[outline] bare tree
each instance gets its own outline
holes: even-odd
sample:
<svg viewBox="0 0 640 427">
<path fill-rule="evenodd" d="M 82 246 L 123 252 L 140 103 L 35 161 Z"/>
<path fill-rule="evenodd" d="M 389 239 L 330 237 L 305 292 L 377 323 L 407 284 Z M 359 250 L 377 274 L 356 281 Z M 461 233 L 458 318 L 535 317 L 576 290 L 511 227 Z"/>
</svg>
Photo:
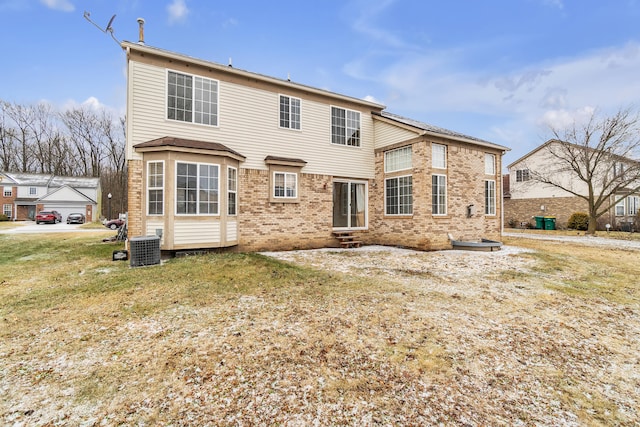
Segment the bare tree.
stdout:
<svg viewBox="0 0 640 427">
<path fill-rule="evenodd" d="M 64 137 L 60 131 L 55 121 L 57 116 L 49 104 L 44 103 L 40 103 L 32 108 L 33 114 L 32 120 L 29 126 L 33 140 L 32 150 L 35 163 L 36 172 L 53 174 L 58 175 L 74 175 L 72 159 Z"/>
<path fill-rule="evenodd" d="M 12 135 L 15 142 L 16 168 L 20 172 L 30 172 L 33 163 L 32 152 L 32 135 L 30 125 L 33 120 L 34 112 L 33 107 L 12 103 L 4 103 L 4 111 L 12 123 L 13 130 Z"/>
<path fill-rule="evenodd" d="M 9 171 L 16 170 L 18 166 L 16 162 L 18 156 L 17 152 L 15 132 L 11 120 L 7 117 L 6 110 L 10 105 L 4 101 L 0 101 L 0 170 Z"/>
<path fill-rule="evenodd" d="M 640 190 L 640 118 L 637 113 L 631 109 L 620 109 L 610 117 L 601 117 L 594 112 L 584 124 L 574 122 L 572 126 L 563 129 L 551 128 L 554 139 L 544 146 L 550 158 L 545 166 L 529 169 L 532 181 L 553 186 L 585 200 L 588 207 L 589 223 L 587 233 L 595 235 L 598 219 L 621 201 Z"/>
<path fill-rule="evenodd" d="M 103 149 L 103 141 L 104 135 L 101 133 L 100 120 L 98 113 L 85 106 L 69 109 L 60 115 L 61 119 L 67 128 L 68 136 L 71 146 L 76 152 L 79 169 L 79 174 L 84 176 L 99 177 L 101 170 L 101 165 L 104 156 Z"/>
</svg>

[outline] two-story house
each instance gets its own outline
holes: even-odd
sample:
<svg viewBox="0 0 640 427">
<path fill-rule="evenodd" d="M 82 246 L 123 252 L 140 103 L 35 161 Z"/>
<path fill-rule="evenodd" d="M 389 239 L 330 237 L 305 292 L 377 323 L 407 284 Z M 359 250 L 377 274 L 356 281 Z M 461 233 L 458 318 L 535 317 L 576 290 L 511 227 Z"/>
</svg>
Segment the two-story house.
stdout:
<svg viewBox="0 0 640 427">
<path fill-rule="evenodd" d="M 554 216 L 559 227 L 565 227 L 571 215 L 577 212 L 588 212 L 588 202 L 574 193 L 584 196 L 588 194 L 587 183 L 576 177 L 575 173 L 568 169 L 565 163 L 552 154 L 552 150 L 558 150 L 559 141 L 551 139 L 507 166 L 509 182 L 509 194 L 504 201 L 504 214 L 505 222 L 517 225 L 524 223 L 533 224 L 532 217 L 539 216 Z M 630 185 L 621 186 L 618 191 L 613 191 L 606 204 L 613 207 L 601 217 L 599 228 L 604 229 L 607 222 L 614 229 L 628 230 L 637 219 L 640 203 L 640 195 L 637 191 L 638 183 L 630 183 Z M 615 186 L 614 176 L 623 176 L 626 170 L 631 167 L 637 177 L 637 162 L 630 159 L 615 157 L 609 162 L 601 162 L 602 175 L 605 180 L 593 178 L 593 184 L 596 194 L 603 192 L 602 181 Z M 571 190 L 571 193 L 557 186 L 546 184 L 535 178 L 539 176 L 551 178 L 563 187 Z"/>
<path fill-rule="evenodd" d="M 0 204 L 2 208 L 2 213 L 11 220 L 33 220 L 39 210 L 58 210 L 64 218 L 70 213 L 74 212 L 83 213 L 88 221 L 96 221 L 99 215 L 98 202 L 101 192 L 100 182 L 99 178 L 82 177 L 66 177 L 49 174 L 15 173 L 10 172 L 0 172 Z"/>
<path fill-rule="evenodd" d="M 459 238 L 501 237 L 501 160 L 506 147 L 388 113 L 380 104 L 175 53 L 138 43 L 122 42 L 128 65 L 127 102 L 127 156 L 129 179 L 128 237 L 161 235 L 161 249 L 167 251 L 227 247 L 250 251 L 337 246 L 336 232 L 356 232 L 363 243 L 406 246 L 424 249 L 450 248 L 448 232 Z"/>
</svg>

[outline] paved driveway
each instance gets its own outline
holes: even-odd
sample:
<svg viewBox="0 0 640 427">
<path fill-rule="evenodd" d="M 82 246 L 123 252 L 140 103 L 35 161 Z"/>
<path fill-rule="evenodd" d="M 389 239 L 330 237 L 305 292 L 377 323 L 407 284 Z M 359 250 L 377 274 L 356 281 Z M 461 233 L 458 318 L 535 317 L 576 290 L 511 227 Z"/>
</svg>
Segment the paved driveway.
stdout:
<svg viewBox="0 0 640 427">
<path fill-rule="evenodd" d="M 509 237 L 535 239 L 540 240 L 563 241 L 569 241 L 590 246 L 603 246 L 617 248 L 640 250 L 640 240 L 627 240 L 607 238 L 605 233 L 601 232 L 598 236 L 583 235 L 577 236 L 570 236 L 552 235 L 538 234 L 522 232 L 503 232 L 502 235 Z"/>
<path fill-rule="evenodd" d="M 0 228 L 0 234 L 22 234 L 24 233 L 29 234 L 46 233 L 69 232 L 100 232 L 111 231 L 105 228 L 99 228 L 93 229 L 81 228 L 81 224 L 67 224 L 64 221 L 56 224 L 37 224 L 33 221 L 26 221 L 24 222 L 19 222 L 16 227 L 8 228 Z"/>
</svg>

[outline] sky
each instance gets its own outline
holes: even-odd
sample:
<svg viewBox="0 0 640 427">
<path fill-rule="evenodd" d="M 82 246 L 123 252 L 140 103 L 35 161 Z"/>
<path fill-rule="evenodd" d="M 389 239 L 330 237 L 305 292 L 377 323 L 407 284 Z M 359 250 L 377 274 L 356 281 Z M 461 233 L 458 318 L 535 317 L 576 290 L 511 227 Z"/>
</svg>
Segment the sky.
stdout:
<svg viewBox="0 0 640 427">
<path fill-rule="evenodd" d="M 281 0 L 277 2 L 266 0 L 0 0 L 0 28 L 2 59 L 0 66 L 0 100 L 22 104 L 47 102 L 60 109 L 82 104 L 104 107 L 125 115 L 126 59 L 116 40 L 138 42 L 138 17 L 145 18 L 145 45 L 224 64 L 231 62 L 235 68 L 255 72 L 383 104 L 389 112 L 493 142 L 510 148 L 502 164 L 508 165 L 551 138 L 550 127 L 564 128 L 596 111 L 607 116 L 622 108 L 640 108 L 640 0 Z M 104 31 L 113 14 L 112 32 Z"/>
</svg>

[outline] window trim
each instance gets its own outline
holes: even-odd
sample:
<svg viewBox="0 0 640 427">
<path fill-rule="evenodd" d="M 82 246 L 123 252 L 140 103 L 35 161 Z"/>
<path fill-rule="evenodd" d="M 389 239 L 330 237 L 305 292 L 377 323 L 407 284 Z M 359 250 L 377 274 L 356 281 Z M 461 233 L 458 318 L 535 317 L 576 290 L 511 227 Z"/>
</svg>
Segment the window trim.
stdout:
<svg viewBox="0 0 640 427">
<path fill-rule="evenodd" d="M 272 178 L 271 193 L 272 197 L 276 200 L 298 200 L 298 172 L 287 171 L 276 169 L 272 170 Z M 280 196 L 276 194 L 276 189 L 277 175 L 280 174 L 283 176 L 283 187 L 284 195 Z M 292 196 L 287 195 L 288 183 L 287 177 L 293 177 L 294 181 L 294 195 Z"/>
<path fill-rule="evenodd" d="M 165 160 L 150 160 L 146 162 L 146 180 L 147 178 L 146 185 L 147 185 L 146 192 L 147 199 L 146 202 L 146 214 L 149 216 L 164 216 L 165 208 L 165 189 L 166 177 Z M 151 175 L 150 164 L 156 164 L 160 163 L 161 165 L 162 187 L 152 187 L 150 184 L 151 181 L 150 178 Z M 151 201 L 150 194 L 152 190 L 161 192 L 161 201 L 160 205 L 161 209 L 161 213 L 151 213 L 150 206 Z"/>
<path fill-rule="evenodd" d="M 485 153 L 485 174 L 494 176 L 496 175 L 496 171 L 497 157 L 495 154 L 491 153 Z M 489 162 L 487 161 L 490 160 Z"/>
<path fill-rule="evenodd" d="M 432 169 L 437 169 L 446 170 L 447 168 L 447 158 L 448 146 L 444 144 L 432 143 L 431 145 Z M 434 147 L 442 147 L 443 151 L 443 166 L 440 166 L 440 163 L 436 164 L 436 158 L 434 150 Z"/>
<path fill-rule="evenodd" d="M 330 105 L 330 126 L 331 144 L 338 146 L 352 147 L 359 148 L 362 146 L 362 115 L 360 111 L 348 109 L 346 108 L 333 105 Z M 357 133 L 357 144 L 350 144 L 348 143 L 351 137 L 347 137 L 347 135 L 349 128 L 348 124 L 350 119 L 349 117 L 349 113 L 357 114 L 357 128 L 352 135 Z M 334 124 L 334 110 L 342 110 L 344 113 L 344 126 L 339 128 L 344 129 L 344 134 L 342 135 L 334 133 L 334 128 L 339 127 Z M 344 142 L 335 142 L 337 138 L 344 139 Z"/>
<path fill-rule="evenodd" d="M 412 161 L 412 145 L 407 145 L 409 146 L 405 146 L 390 150 L 384 152 L 384 172 L 389 173 L 398 172 L 412 169 L 413 162 Z M 391 155 L 395 153 L 397 154 L 402 151 L 407 151 L 409 155 L 400 155 L 399 157 L 405 156 L 404 159 L 406 161 L 408 156 L 408 165 L 404 165 L 396 166 L 396 169 L 390 169 L 394 162 L 397 164 L 401 164 L 401 162 L 395 159 L 392 160 L 387 157 L 391 157 Z"/>
<path fill-rule="evenodd" d="M 496 184 L 496 180 L 484 180 L 485 184 L 484 194 L 485 214 L 487 216 L 496 216 L 497 208 Z M 492 204 L 488 203 L 490 200 L 490 196 L 492 196 Z M 489 194 L 489 190 L 493 190 L 493 195 Z M 493 184 L 492 186 L 489 184 Z"/>
<path fill-rule="evenodd" d="M 37 187 L 29 187 L 29 195 L 32 196 L 36 195 L 38 194 Z"/>
<path fill-rule="evenodd" d="M 407 174 L 409 175 L 404 175 L 385 178 L 384 193 L 384 212 L 385 216 L 390 216 L 394 217 L 403 216 L 413 216 L 413 189 L 412 174 Z M 390 205 L 388 204 L 387 183 L 394 180 L 397 181 L 397 185 L 398 193 L 395 200 L 398 213 L 389 213 L 388 208 L 389 210 Z M 399 180 L 409 178 L 410 182 L 410 194 L 402 194 L 400 190 L 402 188 Z M 410 197 L 410 204 L 405 204 L 407 205 L 401 203 L 403 195 Z M 403 206 L 408 206 L 409 212 L 401 212 Z"/>
<path fill-rule="evenodd" d="M 165 110 L 164 108 L 165 120 L 172 121 L 170 122 L 184 123 L 209 127 L 219 127 L 220 121 L 220 81 L 216 79 L 213 79 L 199 75 L 172 69 L 166 69 L 165 86 Z M 192 81 L 192 94 L 191 101 L 192 105 L 191 110 L 191 119 L 190 121 L 175 119 L 169 117 L 169 73 L 181 74 L 180 75 L 191 77 Z M 195 79 L 198 78 L 216 83 L 215 102 L 216 111 L 215 114 L 215 124 L 200 123 L 195 120 L 196 114 L 195 106 L 196 102 L 195 96 Z"/>
<path fill-rule="evenodd" d="M 227 216 L 237 216 L 238 212 L 238 168 L 231 166 L 227 166 Z M 230 199 L 233 194 L 234 198 L 234 203 L 233 205 L 235 211 L 231 212 L 231 206 Z M 231 171 L 235 172 L 235 180 L 231 181 Z M 231 184 L 232 182 L 234 183 L 233 190 Z"/>
<path fill-rule="evenodd" d="M 297 131 L 301 131 L 302 107 L 302 102 L 301 98 L 295 97 L 288 95 L 282 94 L 278 94 L 278 124 L 279 128 Z M 283 108 L 282 99 L 285 98 L 289 98 L 288 112 L 288 126 L 282 126 L 282 114 L 283 113 L 282 106 Z M 292 119 L 293 115 L 292 108 L 292 100 L 296 100 L 298 103 L 298 112 L 297 116 L 298 118 L 297 123 L 298 127 L 292 127 L 291 124 L 296 122 Z"/>
<path fill-rule="evenodd" d="M 625 200 L 621 200 L 617 202 L 614 207 L 614 215 L 618 217 L 625 216 L 625 212 L 626 206 Z M 619 213 L 619 211 L 620 210 L 623 212 Z"/>
<path fill-rule="evenodd" d="M 10 219 L 12 218 L 13 210 L 13 204 L 3 204 L 3 208 L 2 213 L 5 215 Z M 9 212 L 8 214 L 6 213 Z"/>
<path fill-rule="evenodd" d="M 221 212 L 220 205 L 220 177 L 221 165 L 217 163 L 198 162 L 194 161 L 175 160 L 175 171 L 174 176 L 175 180 L 174 189 L 175 193 L 174 202 L 174 214 L 179 217 L 200 216 L 219 217 Z M 178 203 L 187 203 L 178 201 L 178 164 L 196 165 L 196 169 L 197 173 L 196 178 L 196 198 L 195 202 L 196 206 L 196 213 L 191 213 L 187 212 L 181 213 L 178 212 Z M 214 213 L 200 213 L 200 177 L 201 179 L 200 170 L 200 166 L 215 166 L 217 169 L 217 187 L 215 188 L 217 199 L 217 211 Z"/>
<path fill-rule="evenodd" d="M 448 202 L 447 181 L 447 174 L 432 174 L 432 183 L 431 187 L 432 191 L 431 190 L 432 198 L 431 203 L 432 215 L 435 216 L 442 217 L 447 215 L 448 208 L 447 206 Z M 444 185 L 442 186 L 444 189 L 444 205 L 443 203 L 444 212 L 435 212 L 434 207 L 433 199 L 434 195 L 433 190 L 433 177 L 444 178 Z"/>
<path fill-rule="evenodd" d="M 13 193 L 13 191 L 12 187 L 4 187 L 3 190 L 3 196 L 6 197 L 12 197 Z"/>
<path fill-rule="evenodd" d="M 530 169 L 527 168 L 523 169 L 517 169 L 516 172 L 516 182 L 525 182 L 530 180 L 531 179 L 529 170 Z"/>
</svg>

